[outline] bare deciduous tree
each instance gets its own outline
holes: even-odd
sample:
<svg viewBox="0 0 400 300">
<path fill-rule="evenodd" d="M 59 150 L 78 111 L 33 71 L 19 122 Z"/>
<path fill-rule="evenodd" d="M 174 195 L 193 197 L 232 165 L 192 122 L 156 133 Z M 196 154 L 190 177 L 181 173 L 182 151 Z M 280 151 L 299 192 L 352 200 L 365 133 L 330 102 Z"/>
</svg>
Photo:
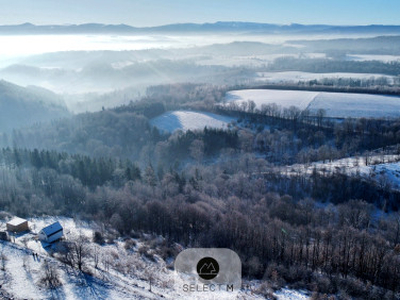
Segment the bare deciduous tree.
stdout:
<svg viewBox="0 0 400 300">
<path fill-rule="evenodd" d="M 46 259 L 43 262 L 41 267 L 42 271 L 42 278 L 40 279 L 41 283 L 48 287 L 49 288 L 55 288 L 61 285 L 62 284 L 60 280 L 58 272 L 54 264 L 53 264 Z"/>
</svg>

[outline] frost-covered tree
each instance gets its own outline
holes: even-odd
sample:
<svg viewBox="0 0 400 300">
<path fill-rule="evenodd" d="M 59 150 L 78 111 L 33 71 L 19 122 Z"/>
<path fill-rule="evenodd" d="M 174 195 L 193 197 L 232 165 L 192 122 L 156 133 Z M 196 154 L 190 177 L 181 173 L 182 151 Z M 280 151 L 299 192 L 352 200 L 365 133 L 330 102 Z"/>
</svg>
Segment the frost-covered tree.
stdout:
<svg viewBox="0 0 400 300">
<path fill-rule="evenodd" d="M 42 272 L 42 276 L 40 280 L 42 284 L 43 284 L 49 288 L 55 288 L 61 285 L 62 284 L 60 278 L 59 274 L 55 265 L 46 259 L 42 262 L 41 268 Z"/>
</svg>

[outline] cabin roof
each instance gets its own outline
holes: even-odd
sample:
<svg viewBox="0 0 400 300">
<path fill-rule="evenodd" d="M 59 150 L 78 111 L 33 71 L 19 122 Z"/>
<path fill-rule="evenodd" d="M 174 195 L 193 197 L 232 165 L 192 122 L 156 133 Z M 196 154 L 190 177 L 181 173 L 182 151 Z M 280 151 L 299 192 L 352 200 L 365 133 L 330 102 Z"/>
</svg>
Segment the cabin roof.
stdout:
<svg viewBox="0 0 400 300">
<path fill-rule="evenodd" d="M 63 228 L 59 222 L 58 221 L 54 223 L 50 225 L 49 225 L 41 230 L 46 236 L 49 236 L 57 232 L 62 230 Z"/>
<path fill-rule="evenodd" d="M 11 225 L 12 226 L 18 226 L 26 222 L 27 220 L 17 217 L 14 217 L 13 219 L 7 222 L 7 224 Z"/>
</svg>

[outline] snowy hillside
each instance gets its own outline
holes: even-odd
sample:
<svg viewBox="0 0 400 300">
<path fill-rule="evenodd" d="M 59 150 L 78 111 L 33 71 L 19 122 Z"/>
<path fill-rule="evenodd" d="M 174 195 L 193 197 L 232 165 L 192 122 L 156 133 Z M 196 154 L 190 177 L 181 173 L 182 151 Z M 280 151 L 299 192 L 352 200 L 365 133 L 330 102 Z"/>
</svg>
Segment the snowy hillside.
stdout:
<svg viewBox="0 0 400 300">
<path fill-rule="evenodd" d="M 183 291 L 179 289 L 185 281 L 171 269 L 173 260 L 166 262 L 156 253 L 156 248 L 163 243 L 163 237 L 154 237 L 147 235 L 139 239 L 117 239 L 101 245 L 92 242 L 94 230 L 103 230 L 100 226 L 79 221 L 64 217 L 28 218 L 31 231 L 14 236 L 12 242 L 0 241 L 0 299 L 120 299 L 195 299 L 194 295 Z M 64 229 L 64 241 L 74 241 L 78 238 L 84 237 L 84 273 L 78 269 L 60 261 L 59 248 L 63 244 L 59 242 L 50 247 L 37 240 L 37 233 L 45 226 L 55 221 L 59 221 Z M 259 283 L 249 281 L 236 296 L 241 299 L 265 299 L 259 294 L 262 290 Z M 278 299 L 308 299 L 307 293 L 290 290 L 285 288 L 274 292 Z M 48 270 L 53 270 L 60 284 L 50 287 L 45 285 L 42 280 L 48 275 Z M 219 292 L 218 299 L 232 299 L 232 294 Z M 0 224 L 0 229 L 5 230 L 5 219 Z M 201 299 L 216 299 L 214 294 L 212 297 L 201 297 Z"/>
<path fill-rule="evenodd" d="M 219 128 L 223 129 L 228 127 L 231 122 L 236 119 L 232 118 L 215 114 L 206 112 L 202 112 L 186 111 L 181 110 L 179 111 L 175 111 L 167 112 L 157 117 L 152 119 L 150 122 L 151 125 L 157 127 L 160 131 L 173 132 L 177 130 L 187 131 L 188 130 L 202 130 L 206 127 L 211 128 Z"/>
<path fill-rule="evenodd" d="M 381 164 L 370 166 L 365 166 L 360 168 L 360 173 L 374 180 L 383 187 L 386 187 L 397 190 L 400 190 L 400 162 L 395 162 L 393 163 L 389 163 Z"/>
<path fill-rule="evenodd" d="M 321 174 L 331 174 L 338 171 L 351 175 L 359 175 L 366 179 L 371 180 L 375 182 L 382 187 L 386 187 L 400 191 L 400 156 L 391 154 L 382 155 L 378 154 L 375 154 L 368 157 L 369 164 L 367 166 L 365 157 L 356 157 L 344 158 L 336 160 L 323 162 L 321 161 L 308 164 L 297 164 L 278 168 L 280 172 L 290 175 L 296 175 L 300 172 L 308 175 L 312 174 L 313 170 L 317 170 Z"/>
<path fill-rule="evenodd" d="M 302 91 L 294 91 L 259 89 L 249 90 L 243 90 L 231 91 L 227 93 L 225 100 L 228 103 L 233 101 L 238 104 L 251 100 L 255 102 L 257 108 L 260 109 L 263 104 L 265 105 L 275 103 L 283 108 L 288 108 L 291 106 L 295 106 L 303 110 L 307 109 L 311 111 L 316 111 L 323 108 L 326 112 L 326 116 L 338 118 L 355 117 L 400 117 L 400 97 L 387 96 L 367 94 L 343 93 L 318 92 Z"/>
<path fill-rule="evenodd" d="M 93 231 L 88 228 L 88 224 L 76 224 L 73 219 L 66 218 L 46 218 L 44 219 L 30 219 L 29 224 L 32 230 L 30 233 L 21 234 L 15 237 L 15 243 L 0 241 L 1 253 L 5 259 L 4 270 L 0 270 L 1 289 L 16 298 L 31 299 L 159 299 L 163 291 L 155 285 L 151 293 L 148 289 L 148 285 L 142 272 L 138 272 L 135 276 L 128 276 L 123 274 L 116 268 L 117 264 L 126 263 L 132 263 L 138 257 L 129 257 L 129 251 L 125 250 L 120 242 L 110 245 L 100 246 L 94 243 L 88 242 L 85 246 L 89 253 L 86 259 L 86 272 L 84 273 L 52 257 L 52 248 L 46 248 L 35 238 L 37 231 L 47 224 L 51 224 L 56 219 L 63 225 L 66 239 L 72 239 L 80 234 L 91 240 Z M 45 273 L 43 266 L 47 261 L 57 272 L 60 283 L 59 287 L 48 288 L 41 283 Z M 92 267 L 94 254 L 98 254 L 98 268 Z M 144 261 L 143 267 L 152 265 Z M 37 256 L 31 254 L 36 252 Z M 159 278 L 162 278 L 161 271 Z"/>
<path fill-rule="evenodd" d="M 348 117 L 372 117 L 376 118 L 385 117 L 400 117 L 400 98 L 396 97 L 376 95 L 342 93 L 327 93 L 323 92 L 318 94 L 308 108 L 312 111 L 320 109 L 325 109 L 327 116 L 343 118 Z"/>
</svg>

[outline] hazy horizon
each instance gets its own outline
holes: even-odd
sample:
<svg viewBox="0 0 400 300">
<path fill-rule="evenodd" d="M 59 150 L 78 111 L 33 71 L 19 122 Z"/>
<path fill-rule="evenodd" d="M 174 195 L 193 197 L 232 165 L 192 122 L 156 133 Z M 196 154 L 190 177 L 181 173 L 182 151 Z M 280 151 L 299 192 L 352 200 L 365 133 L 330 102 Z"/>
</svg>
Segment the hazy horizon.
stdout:
<svg viewBox="0 0 400 300">
<path fill-rule="evenodd" d="M 75 0 L 56 2 L 45 0 L 32 1 L 19 0 L 8 3 L 2 7 L 0 18 L 4 24 L 22 24 L 28 22 L 40 25 L 47 24 L 81 24 L 86 23 L 125 24 L 137 27 L 148 27 L 179 23 L 211 23 L 223 20 L 227 20 L 279 24 L 299 23 L 304 24 L 356 25 L 379 24 L 386 25 L 399 24 L 397 13 L 400 9 L 400 2 L 396 0 L 378 1 L 350 1 L 340 0 L 333 2 L 312 0 L 304 1 L 283 0 L 278 2 L 270 0 L 264 1 L 234 2 L 228 0 L 212 1 L 208 0 L 202 1 L 175 0 L 167 2 L 159 0 L 147 1 L 134 1 L 118 0 L 114 1 L 96 0 L 79 1 Z"/>
<path fill-rule="evenodd" d="M 165 23 L 157 25 L 133 25 L 126 23 L 117 22 L 113 23 L 95 22 L 59 23 L 37 23 L 26 21 L 27 22 L 11 23 L 0 23 L 0 26 L 20 26 L 29 24 L 35 26 L 75 26 L 90 25 L 94 24 L 110 26 L 120 26 L 122 25 L 140 29 L 150 28 L 154 28 L 173 25 L 204 25 L 208 24 L 212 25 L 221 23 L 258 24 L 280 26 L 291 26 L 295 25 L 312 26 L 321 26 L 344 27 L 351 27 L 380 26 L 400 26 L 400 22 L 396 23 L 367 23 L 361 24 L 351 23 L 341 24 L 327 23 L 329 22 L 321 23 L 302 23 L 296 22 L 278 23 L 274 22 L 242 21 L 235 20 L 218 20 L 210 22 L 175 22 Z"/>
</svg>

